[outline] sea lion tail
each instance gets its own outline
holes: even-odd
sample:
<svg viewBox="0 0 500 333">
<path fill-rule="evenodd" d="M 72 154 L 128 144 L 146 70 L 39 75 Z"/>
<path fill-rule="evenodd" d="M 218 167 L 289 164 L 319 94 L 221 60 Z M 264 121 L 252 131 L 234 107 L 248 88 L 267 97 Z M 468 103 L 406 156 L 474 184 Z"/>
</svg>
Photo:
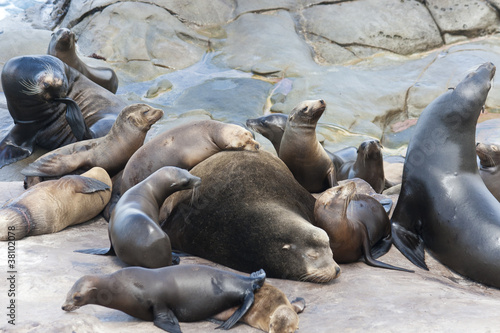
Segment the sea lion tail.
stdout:
<svg viewBox="0 0 500 333">
<path fill-rule="evenodd" d="M 261 288 L 264 283 L 266 276 L 266 274 L 264 270 L 262 268 L 261 270 L 254 272 L 250 274 L 250 278 L 254 279 L 255 280 L 253 284 L 253 290 L 256 290 Z"/>
<path fill-rule="evenodd" d="M 362 226 L 361 231 L 362 229 L 363 245 L 363 251 L 365 262 L 369 265 L 375 267 L 389 269 L 396 270 L 413 273 L 414 271 L 398 267 L 378 261 L 372 257 L 371 252 L 370 241 L 366 227 L 362 222 L 361 224 Z"/>
</svg>

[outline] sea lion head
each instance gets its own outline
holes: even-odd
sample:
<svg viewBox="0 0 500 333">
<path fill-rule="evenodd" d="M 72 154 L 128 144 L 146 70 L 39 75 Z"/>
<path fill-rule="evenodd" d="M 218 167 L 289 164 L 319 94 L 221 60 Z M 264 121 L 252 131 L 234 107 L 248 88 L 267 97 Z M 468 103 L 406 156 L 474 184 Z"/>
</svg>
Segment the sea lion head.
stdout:
<svg viewBox="0 0 500 333">
<path fill-rule="evenodd" d="M 261 117 L 247 120 L 246 125 L 253 130 L 259 133 L 268 139 L 272 142 L 276 139 L 282 140 L 281 138 L 285 129 L 286 123 L 288 117 L 283 114 L 272 114 L 265 116 Z"/>
<path fill-rule="evenodd" d="M 67 295 L 66 301 L 62 306 L 62 310 L 70 312 L 76 310 L 82 306 L 88 304 L 95 304 L 96 302 L 98 290 L 95 286 L 95 279 L 98 277 L 87 275 L 77 280 Z"/>
<path fill-rule="evenodd" d="M 256 151 L 260 148 L 260 144 L 254 139 L 251 132 L 238 125 L 232 124 L 224 124 L 219 133 L 218 132 L 219 139 L 215 142 L 221 150 L 239 150 Z"/>
<path fill-rule="evenodd" d="M 149 130 L 154 123 L 155 123 L 163 116 L 164 112 L 160 109 L 154 108 L 148 105 L 140 103 L 136 103 L 128 106 L 123 109 L 115 121 L 118 126 L 120 123 L 127 122 L 145 132 Z"/>
<path fill-rule="evenodd" d="M 67 52 L 75 49 L 75 34 L 70 30 L 66 28 L 61 28 L 52 34 L 52 38 L 49 44 L 48 54 L 57 54 L 57 52 Z"/>
<path fill-rule="evenodd" d="M 172 180 L 171 183 L 170 188 L 177 191 L 194 188 L 194 189 L 198 188 L 201 184 L 201 179 L 198 177 L 193 175 L 188 171 L 184 169 L 170 166 L 161 167 L 160 171 L 165 173 L 168 178 Z"/>
<path fill-rule="evenodd" d="M 22 92 L 27 95 L 37 95 L 41 100 L 48 101 L 52 101 L 57 98 L 65 98 L 67 94 L 69 85 L 65 72 L 50 62 L 43 61 L 39 64 L 41 68 L 31 79 L 21 79 L 19 82 L 23 88 Z"/>
<path fill-rule="evenodd" d="M 379 141 L 380 140 L 371 139 L 373 140 L 367 140 L 361 143 L 357 151 L 359 157 L 360 156 L 361 156 L 363 160 L 372 159 L 370 160 L 381 159 L 382 157 L 382 148 L 383 148 Z"/>
<path fill-rule="evenodd" d="M 319 119 L 325 110 L 326 106 L 325 101 L 321 99 L 319 100 L 307 100 L 300 103 L 291 111 L 289 118 L 289 122 L 295 125 L 299 124 L 302 125 L 316 125 Z"/>
<path fill-rule="evenodd" d="M 476 153 L 480 160 L 481 167 L 487 168 L 496 166 L 500 164 L 500 146 L 495 144 L 481 143 L 476 143 Z"/>
<path fill-rule="evenodd" d="M 270 317 L 269 333 L 294 333 L 299 327 L 299 317 L 295 311 L 289 306 L 285 305 L 282 305 L 277 308 Z"/>
</svg>

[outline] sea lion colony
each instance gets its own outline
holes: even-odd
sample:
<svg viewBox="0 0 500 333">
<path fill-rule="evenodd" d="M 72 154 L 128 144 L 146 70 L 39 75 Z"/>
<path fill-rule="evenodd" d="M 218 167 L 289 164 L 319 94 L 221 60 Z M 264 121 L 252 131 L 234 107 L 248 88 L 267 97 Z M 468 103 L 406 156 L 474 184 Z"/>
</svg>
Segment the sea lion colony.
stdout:
<svg viewBox="0 0 500 333">
<path fill-rule="evenodd" d="M 297 329 L 299 309 L 294 311 L 286 298 L 279 296 L 288 314 L 272 320 L 276 313 L 251 306 L 266 276 L 261 267 L 272 277 L 327 283 L 340 275 L 340 269 L 333 258 L 343 262 L 357 261 L 363 254 L 367 263 L 383 268 L 400 269 L 373 259 L 387 252 L 392 243 L 412 262 L 425 269 L 423 250 L 426 245 L 446 265 L 467 277 L 495 287 L 500 286 L 495 244 L 486 243 L 478 248 L 472 244 L 483 233 L 497 235 L 500 231 L 500 204 L 481 181 L 475 159 L 474 132 L 478 114 L 482 108 L 495 72 L 494 64 L 486 63 L 470 74 L 453 90 L 444 94 L 425 109 L 409 147 L 403 175 L 402 190 L 390 225 L 380 202 L 355 191 L 356 186 L 337 185 L 337 174 L 343 167 L 342 178 L 351 178 L 364 172 L 347 170 L 371 158 L 368 151 L 374 151 L 378 169 L 365 179 L 372 184 L 376 173 L 377 193 L 383 189 L 384 175 L 379 162 L 380 142 L 363 143 L 358 150 L 358 162 L 352 147 L 337 153 L 327 152 L 316 139 L 315 126 L 327 106 L 323 100 L 302 102 L 291 111 L 290 116 L 264 117 L 248 120 L 247 125 L 272 141 L 278 156 L 259 150 L 260 146 L 243 127 L 213 121 L 192 123 L 169 131 L 141 148 L 146 131 L 162 116 L 162 111 L 140 104 L 132 108 L 141 110 L 131 130 L 141 133 L 123 138 L 116 129 L 129 107 L 107 90 L 84 77 L 90 73 L 72 54 L 66 65 L 54 56 L 17 57 L 3 67 L 2 82 L 11 115 L 16 125 L 0 144 L 1 166 L 29 156 L 37 144 L 53 150 L 25 169 L 26 175 L 63 177 L 35 185 L 24 194 L 8 203 L 0 211 L 0 224 L 25 230 L 23 236 L 56 232 L 69 225 L 83 222 L 99 214 L 111 198 L 111 183 L 106 171 L 115 174 L 114 185 L 119 187 L 116 206 L 111 209 L 110 238 L 113 244 L 107 254 L 113 254 L 114 237 L 120 240 L 120 249 L 131 247 L 122 260 L 127 263 L 149 267 L 169 266 L 164 268 L 126 268 L 108 276 L 86 276 L 75 283 L 63 307 L 67 312 L 86 304 L 99 304 L 121 310 L 144 320 L 153 320 L 156 325 L 170 332 L 180 332 L 179 322 L 211 318 L 230 318 L 220 327 L 228 329 L 239 320 L 269 332 L 288 332 Z M 462 193 L 474 188 L 473 204 L 477 202 L 479 211 L 494 212 L 490 226 L 474 225 L 466 210 L 453 218 L 460 226 L 451 231 L 457 238 L 464 234 L 478 235 L 462 243 L 464 252 L 441 245 L 447 236 L 435 227 L 441 225 L 435 211 L 421 217 L 422 205 L 453 212 L 465 202 Z M 198 291 L 190 289 L 192 299 L 169 296 L 169 282 L 159 286 L 151 282 L 161 276 L 183 280 L 193 274 L 198 281 L 211 281 L 218 275 L 220 292 L 201 301 L 217 304 L 215 311 L 208 312 L 197 305 Z M 175 250 L 196 254 L 248 273 L 255 272 L 249 277 L 199 266 L 175 266 L 170 251 L 171 243 Z M 350 229 L 363 231 L 355 244 L 335 243 L 335 224 L 327 223 L 324 230 L 316 228 L 339 216 L 344 223 L 363 225 Z M 52 197 L 65 196 L 64 206 L 76 216 L 62 224 L 59 212 L 51 212 L 51 204 L 44 204 L 45 217 L 33 213 L 43 195 Z M 111 280 L 118 281 L 125 294 L 107 301 L 96 295 Z M 68 92 L 68 85 L 83 93 L 84 97 L 104 106 L 97 113 L 88 109 L 79 97 Z M 123 225 L 133 228 L 145 228 L 144 239 L 131 242 Z M 437 133 L 435 140 L 444 145 L 438 153 L 425 149 L 426 136 Z M 134 161 L 132 172 L 140 173 L 139 177 L 121 183 L 129 159 Z M 102 158 L 100 151 L 109 150 L 110 157 L 122 150 L 126 149 L 125 162 Z M 495 161 L 492 152 L 478 145 L 477 149 L 484 168 L 489 167 L 482 160 Z M 328 194 L 336 191 L 343 197 L 336 212 L 328 209 L 333 199 Z M 380 221 L 370 225 L 368 207 L 377 211 Z M 67 31 L 59 31 L 56 36 L 73 43 L 75 37 Z M 449 197 L 429 195 L 442 188 L 457 194 Z M 107 73 L 114 93 L 116 75 L 100 68 L 98 74 Z M 451 167 L 456 178 L 452 180 L 437 174 Z M 137 310 L 137 297 L 155 306 Z M 198 141 L 206 148 L 195 152 L 185 149 Z M 142 217 L 143 225 L 126 220 L 132 213 Z M 154 154 L 163 149 L 171 154 L 168 159 L 158 159 Z M 253 227 L 259 217 L 270 219 L 268 225 Z M 66 171 L 51 175 L 49 162 Z M 203 239 L 215 247 L 196 248 Z M 239 181 L 237 186 L 228 186 L 227 178 Z M 195 225 L 202 215 L 208 226 Z M 231 254 L 225 254 L 224 244 L 230 244 Z M 365 200 L 371 204 L 351 204 L 357 200 Z M 193 241 L 193 232 L 198 232 L 200 240 Z M 153 247 L 165 245 L 162 254 Z M 83 202 L 97 208 L 90 212 Z M 434 109 L 445 108 L 444 116 Z M 55 49 L 53 39 L 48 51 Z M 150 239 L 154 233 L 160 242 Z M 343 253 L 335 253 L 343 245 Z"/>
</svg>

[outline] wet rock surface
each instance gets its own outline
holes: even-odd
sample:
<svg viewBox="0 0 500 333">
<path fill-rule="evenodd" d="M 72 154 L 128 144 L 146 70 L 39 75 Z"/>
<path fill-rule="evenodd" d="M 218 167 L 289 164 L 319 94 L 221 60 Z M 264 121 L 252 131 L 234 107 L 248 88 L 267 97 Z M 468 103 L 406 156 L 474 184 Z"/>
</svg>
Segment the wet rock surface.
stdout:
<svg viewBox="0 0 500 333">
<path fill-rule="evenodd" d="M 24 14 L 0 20 L 0 67 L 13 56 L 45 53 L 55 26 L 71 28 L 75 32 L 81 56 L 89 65 L 113 67 L 120 79 L 118 95 L 129 102 L 143 102 L 163 109 L 166 116 L 151 129 L 147 139 L 171 127 L 196 119 L 213 119 L 242 124 L 248 119 L 272 112 L 288 113 L 296 104 L 305 99 L 325 99 L 327 106 L 317 130 L 330 151 L 358 145 L 367 138 L 380 139 L 386 156 L 403 154 L 420 113 L 432 100 L 457 83 L 480 64 L 489 61 L 500 65 L 499 0 L 392 1 L 386 0 L 332 1 L 296 0 L 270 0 L 264 1 L 226 0 L 188 2 L 180 0 L 98 1 L 51 1 L 28 10 Z M 300 332 L 363 331 L 393 332 L 452 331 L 494 331 L 500 324 L 496 309 L 500 304 L 500 291 L 471 282 L 455 274 L 428 256 L 429 272 L 418 270 L 394 248 L 380 260 L 417 271 L 413 274 L 376 269 L 361 263 L 343 265 L 340 279 L 326 285 L 271 279 L 290 299 L 299 296 L 306 298 L 307 307 L 300 317 Z M 55 331 L 104 332 L 160 331 L 152 323 L 142 322 L 117 311 L 96 306 L 86 306 L 73 313 L 66 313 L 59 309 L 71 285 L 83 274 L 110 273 L 124 266 L 118 259 L 73 253 L 77 249 L 109 246 L 105 221 L 99 218 L 56 234 L 30 237 L 16 243 L 18 266 L 17 324 L 14 332 L 51 332 Z M 478 140 L 500 143 L 497 132 L 500 107 L 500 86 L 495 78 L 478 129 Z M 30 158 L 0 169 L 2 201 L 22 192 L 20 170 L 45 152 L 39 149 Z M 4 137 L 13 123 L 8 113 L 4 96 L 0 93 L 0 135 Z M 184 332 L 210 331 L 216 327 L 212 322 L 180 323 Z M 390 179 L 399 180 L 402 174 L 400 163 L 392 165 Z M 200 258 L 185 257 L 180 264 L 195 262 L 219 266 Z M 264 149 L 274 152 L 272 145 L 262 136 L 256 135 Z M 253 332 L 257 330 L 239 324 L 233 332 Z M 7 253 L 3 244 L 0 248 L 0 262 L 6 263 Z M 5 286 L 0 284 L 0 295 L 6 295 Z M 13 330 L 1 321 L 0 329 Z"/>
</svg>

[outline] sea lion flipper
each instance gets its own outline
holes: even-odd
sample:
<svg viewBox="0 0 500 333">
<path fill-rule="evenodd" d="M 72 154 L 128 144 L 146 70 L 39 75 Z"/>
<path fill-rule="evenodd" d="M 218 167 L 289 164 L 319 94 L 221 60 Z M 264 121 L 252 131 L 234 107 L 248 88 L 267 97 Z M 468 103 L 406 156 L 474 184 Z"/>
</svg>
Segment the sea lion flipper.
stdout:
<svg viewBox="0 0 500 333">
<path fill-rule="evenodd" d="M 158 307 L 160 306 L 153 306 L 154 321 L 154 325 L 168 332 L 173 333 L 182 333 L 180 327 L 179 322 L 172 310 L 164 306 Z"/>
<path fill-rule="evenodd" d="M 393 201 L 391 199 L 387 198 L 388 199 L 383 199 L 379 200 L 380 204 L 381 204 L 388 215 L 389 215 L 390 212 L 393 205 Z"/>
<path fill-rule="evenodd" d="M 414 271 L 398 267 L 385 263 L 379 261 L 373 258 L 371 254 L 370 241 L 366 227 L 363 223 L 361 223 L 362 227 L 361 229 L 363 236 L 363 245 L 362 243 L 363 249 L 363 253 L 366 264 L 370 265 L 370 266 L 382 268 L 402 271 L 409 272 L 413 273 Z"/>
<path fill-rule="evenodd" d="M 253 291 L 248 290 L 244 299 L 243 303 L 238 310 L 235 311 L 228 320 L 226 320 L 223 324 L 218 327 L 217 328 L 217 329 L 221 328 L 227 330 L 228 330 L 236 324 L 245 314 L 250 308 L 252 305 L 254 301 L 254 295 Z"/>
<path fill-rule="evenodd" d="M 329 187 L 333 187 L 338 185 L 337 179 L 336 176 L 336 171 L 332 161 L 332 166 L 330 167 L 328 171 L 327 176 Z"/>
<path fill-rule="evenodd" d="M 82 179 L 83 180 L 77 183 L 76 182 L 75 192 L 78 193 L 89 194 L 101 191 L 109 190 L 110 186 L 101 181 L 95 179 L 82 176 L 64 176 L 67 177 L 78 177 Z"/>
<path fill-rule="evenodd" d="M 296 313 L 300 313 L 303 312 L 306 306 L 306 302 L 304 298 L 300 297 L 298 297 L 291 301 L 290 302 L 291 304 Z"/>
<path fill-rule="evenodd" d="M 29 156 L 33 153 L 35 141 L 35 136 L 32 136 L 32 131 L 28 128 L 22 128 L 16 124 L 3 140 L 0 144 L 0 168 L 4 166 L 15 162 L 23 159 Z"/>
<path fill-rule="evenodd" d="M 392 245 L 392 238 L 390 234 L 388 236 L 382 239 L 375 244 L 371 247 L 370 251 L 372 258 L 376 259 L 382 256 L 387 253 L 390 249 Z"/>
<path fill-rule="evenodd" d="M 112 246 L 109 248 L 95 248 L 89 249 L 75 250 L 74 252 L 82 253 L 87 254 L 101 255 L 112 256 L 116 256 L 115 252 Z"/>
<path fill-rule="evenodd" d="M 424 244 L 422 238 L 417 233 L 407 229 L 401 225 L 396 222 L 392 222 L 392 235 L 393 243 L 400 252 L 415 265 L 423 269 L 428 270 L 428 268 L 425 262 Z"/>
<path fill-rule="evenodd" d="M 93 136 L 90 130 L 86 124 L 81 110 L 76 102 L 69 98 L 59 98 L 55 100 L 66 104 L 66 119 L 74 135 L 78 141 L 88 139 L 92 139 Z"/>
</svg>

